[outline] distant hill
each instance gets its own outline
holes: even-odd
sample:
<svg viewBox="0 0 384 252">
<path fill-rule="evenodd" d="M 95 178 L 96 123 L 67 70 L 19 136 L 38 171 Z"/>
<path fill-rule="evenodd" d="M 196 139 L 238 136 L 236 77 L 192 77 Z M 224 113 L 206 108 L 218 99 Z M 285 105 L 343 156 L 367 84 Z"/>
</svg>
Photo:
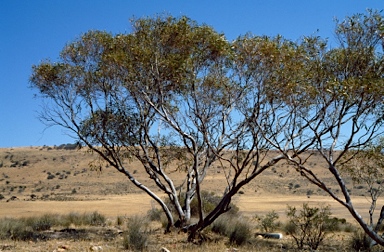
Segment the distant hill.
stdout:
<svg viewBox="0 0 384 252">
<path fill-rule="evenodd" d="M 124 174 L 120 173 L 110 166 L 103 164 L 101 171 L 90 168 L 99 165 L 98 156 L 89 152 L 84 148 L 78 150 L 76 145 L 66 144 L 53 147 L 46 146 L 40 147 L 6 148 L 0 148 L 0 195 L 4 200 L 13 196 L 24 199 L 59 200 L 65 198 L 80 199 L 90 195 L 117 195 L 140 192 L 127 178 Z M 266 192 L 270 193 L 288 195 L 326 195 L 321 191 L 312 185 L 287 164 L 283 162 L 266 171 L 243 189 L 241 193 L 262 194 Z M 205 181 L 202 185 L 203 190 L 212 191 L 221 194 L 226 185 L 224 174 L 219 166 L 213 165 Z M 313 155 L 308 161 L 309 165 L 328 182 L 333 182 L 332 178 L 326 174 L 328 168 L 317 155 Z M 149 176 L 144 172 L 140 163 L 136 161 L 131 163 L 126 163 L 135 174 L 139 180 L 146 184 L 150 181 Z M 175 178 L 176 182 L 182 184 L 182 177 L 179 171 L 173 171 L 172 167 L 169 167 L 170 176 Z M 363 187 L 353 188 L 353 194 L 364 195 L 367 189 Z M 154 186 L 150 187 L 155 190 Z"/>
</svg>

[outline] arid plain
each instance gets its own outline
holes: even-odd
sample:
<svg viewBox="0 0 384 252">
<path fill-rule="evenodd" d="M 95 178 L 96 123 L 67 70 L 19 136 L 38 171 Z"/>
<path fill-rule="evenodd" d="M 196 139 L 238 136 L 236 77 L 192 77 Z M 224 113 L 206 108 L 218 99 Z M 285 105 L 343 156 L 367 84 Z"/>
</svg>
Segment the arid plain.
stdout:
<svg viewBox="0 0 384 252">
<path fill-rule="evenodd" d="M 51 147 L 38 147 L 0 148 L 0 217 L 25 217 L 41 215 L 47 213 L 60 214 L 91 212 L 96 211 L 113 220 L 118 216 L 130 216 L 138 214 L 146 214 L 148 210 L 154 207 L 158 207 L 150 197 L 143 193 L 130 182 L 126 176 L 107 165 L 102 164 L 102 170 L 90 168 L 99 166 L 98 157 L 84 149 L 76 150 L 70 150 L 64 149 L 59 146 Z M 302 177 L 291 167 L 285 163 L 281 163 L 262 174 L 251 183 L 243 188 L 233 201 L 239 207 L 240 213 L 246 216 L 262 215 L 274 210 L 279 214 L 281 221 L 285 221 L 287 205 L 300 207 L 303 203 L 307 203 L 311 206 L 330 205 L 333 216 L 345 219 L 352 224 L 356 224 L 346 209 Z M 224 173 L 219 166 L 213 166 L 202 185 L 202 189 L 220 195 L 226 184 Z M 351 181 L 347 179 L 353 198 L 353 202 L 363 217 L 368 218 L 369 203 L 367 189 L 362 186 L 353 186 Z M 323 180 L 332 183 L 332 187 L 336 189 L 336 185 L 327 171 L 326 165 L 318 156 L 313 155 L 308 161 L 314 171 L 322 176 Z M 151 181 L 138 162 L 125 163 L 130 166 L 136 177 L 145 184 Z M 167 170 L 177 185 L 182 182 L 183 173 L 170 166 Z M 378 209 L 384 203 L 379 200 Z M 158 190 L 152 186 L 153 191 Z"/>
</svg>

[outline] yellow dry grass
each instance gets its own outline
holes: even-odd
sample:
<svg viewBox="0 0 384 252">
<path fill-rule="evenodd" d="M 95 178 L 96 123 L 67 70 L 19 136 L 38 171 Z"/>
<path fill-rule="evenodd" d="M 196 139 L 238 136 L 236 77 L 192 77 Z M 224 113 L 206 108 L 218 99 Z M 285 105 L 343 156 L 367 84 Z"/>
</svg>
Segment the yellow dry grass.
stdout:
<svg viewBox="0 0 384 252">
<path fill-rule="evenodd" d="M 58 213 L 67 213 L 71 211 L 99 211 L 108 216 L 128 215 L 140 213 L 144 213 L 156 204 L 145 194 L 131 184 L 127 177 L 110 167 L 104 166 L 101 172 L 90 170 L 90 163 L 97 164 L 97 156 L 83 150 L 60 150 L 48 147 L 25 147 L 21 148 L 0 148 L 0 192 L 5 198 L 1 201 L 0 216 L 28 216 L 47 212 Z M 239 206 L 241 212 L 248 216 L 265 213 L 272 210 L 277 211 L 283 219 L 287 205 L 301 206 L 305 201 L 314 204 L 321 204 L 330 205 L 335 216 L 352 220 L 345 208 L 298 175 L 293 169 L 282 163 L 258 177 L 251 183 L 242 189 L 242 194 L 238 194 L 234 199 L 234 203 Z M 220 194 L 225 186 L 224 174 L 219 167 L 214 167 L 210 172 L 202 185 L 202 189 Z M 352 190 L 353 202 L 362 216 L 367 217 L 369 206 L 366 188 L 355 189 Z M 334 183 L 330 176 L 326 174 L 326 166 L 318 157 L 314 156 L 309 161 L 314 171 L 324 177 L 327 182 Z M 125 163 L 138 172 L 134 175 L 145 184 L 150 181 L 147 174 L 142 170 L 139 162 Z M 180 172 L 172 172 L 172 167 L 169 167 L 170 175 L 177 183 L 181 183 L 183 176 Z M 37 195 L 38 200 L 31 201 L 31 194 Z M 18 200 L 5 202 L 14 195 Z M 49 174 L 54 175 L 53 179 L 48 179 Z M 311 191 L 310 198 L 306 195 Z M 157 190 L 153 185 L 152 190 Z M 378 206 L 383 203 L 379 201 Z"/>
</svg>

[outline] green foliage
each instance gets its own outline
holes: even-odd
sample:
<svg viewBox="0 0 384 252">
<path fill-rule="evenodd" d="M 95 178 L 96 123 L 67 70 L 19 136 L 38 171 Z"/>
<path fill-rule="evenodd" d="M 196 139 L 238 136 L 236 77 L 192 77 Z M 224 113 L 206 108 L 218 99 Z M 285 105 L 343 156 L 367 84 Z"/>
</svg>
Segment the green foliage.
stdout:
<svg viewBox="0 0 384 252">
<path fill-rule="evenodd" d="M 274 210 L 272 210 L 264 216 L 261 216 L 255 215 L 254 219 L 258 222 L 258 227 L 261 229 L 266 232 L 271 232 L 275 230 L 280 224 L 281 223 L 275 222 L 278 220 L 279 216 Z"/>
<path fill-rule="evenodd" d="M 149 226 L 148 220 L 144 217 L 138 216 L 134 216 L 130 218 L 129 217 L 127 225 L 128 228 L 127 232 L 124 237 L 123 241 L 123 245 L 125 249 L 130 249 L 136 251 L 142 251 L 147 247 L 149 235 L 148 230 L 148 224 Z"/>
<path fill-rule="evenodd" d="M 302 249 L 308 247 L 311 249 L 316 250 L 325 238 L 327 234 L 331 231 L 334 225 L 335 220 L 330 218 L 331 214 L 329 206 L 318 208 L 320 207 L 310 207 L 306 202 L 298 213 L 296 207 L 288 206 L 287 216 L 289 220 L 285 228 L 286 233 L 291 236 L 294 240 L 296 244 L 298 249 Z"/>
</svg>

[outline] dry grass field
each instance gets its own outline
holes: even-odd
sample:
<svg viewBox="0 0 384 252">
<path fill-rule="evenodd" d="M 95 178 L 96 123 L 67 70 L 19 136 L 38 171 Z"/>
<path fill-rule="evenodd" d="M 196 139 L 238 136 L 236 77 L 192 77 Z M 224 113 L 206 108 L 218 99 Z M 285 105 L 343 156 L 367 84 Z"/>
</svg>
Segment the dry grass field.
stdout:
<svg viewBox="0 0 384 252">
<path fill-rule="evenodd" d="M 157 206 L 149 197 L 133 186 L 125 176 L 112 168 L 104 165 L 101 171 L 92 170 L 90 164 L 96 164 L 97 156 L 83 150 L 68 150 L 56 147 L 45 147 L 0 148 L 0 207 L 0 218 L 8 217 L 13 218 L 37 216 L 45 214 L 67 214 L 73 212 L 82 213 L 95 211 L 106 216 L 110 227 L 116 228 L 115 221 L 120 216 L 128 217 L 136 215 L 145 215 L 147 211 Z M 354 225 L 353 220 L 345 209 L 297 174 L 294 170 L 286 164 L 282 163 L 264 173 L 247 186 L 235 197 L 234 202 L 239 208 L 241 214 L 246 218 L 252 219 L 255 214 L 262 215 L 274 210 L 280 215 L 280 221 L 285 221 L 287 205 L 300 206 L 307 201 L 311 205 L 330 205 L 334 217 L 343 218 Z M 96 251 L 98 245 L 102 246 L 103 251 L 121 251 L 121 236 L 117 235 L 114 239 L 87 239 L 81 240 L 55 239 L 45 242 L 28 242 L 0 241 L 0 251 L 92 251 Z M 170 235 L 163 235 L 160 227 L 153 227 L 154 232 L 152 240 L 158 241 L 147 247 L 152 251 L 158 251 L 164 246 L 173 251 L 230 251 L 226 242 L 218 238 L 211 238 L 216 242 L 199 245 L 185 243 L 186 235 L 174 232 Z M 202 186 L 204 190 L 220 194 L 225 185 L 224 175 L 219 168 L 215 168 L 210 171 Z M 355 204 L 363 217 L 367 217 L 368 210 L 367 189 L 363 187 L 351 187 Z M 325 166 L 318 157 L 314 156 L 309 161 L 316 173 L 321 174 L 326 181 L 332 182 L 332 178 L 327 175 Z M 148 176 L 143 172 L 139 163 L 134 162 L 126 165 L 131 166 L 139 180 L 145 183 L 149 181 Z M 281 251 L 283 241 L 264 241 L 259 243 L 269 251 Z M 241 251 L 259 251 L 258 245 L 251 245 L 241 248 Z M 182 177 L 179 172 L 174 172 L 170 175 L 179 183 Z M 344 234 L 336 234 L 342 240 L 347 239 Z M 284 238 L 284 242 L 288 243 L 290 238 Z M 377 202 L 380 207 L 383 202 Z M 173 171 L 171 166 L 168 171 Z"/>
</svg>

